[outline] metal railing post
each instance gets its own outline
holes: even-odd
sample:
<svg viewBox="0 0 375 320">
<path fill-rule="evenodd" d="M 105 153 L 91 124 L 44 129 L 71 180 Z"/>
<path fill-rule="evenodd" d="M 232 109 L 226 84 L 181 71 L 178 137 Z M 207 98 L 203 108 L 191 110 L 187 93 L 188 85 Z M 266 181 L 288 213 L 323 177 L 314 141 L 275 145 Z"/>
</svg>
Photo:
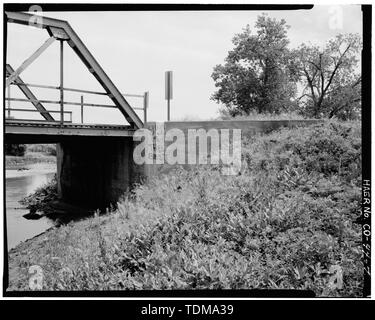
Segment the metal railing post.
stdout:
<svg viewBox="0 0 375 320">
<path fill-rule="evenodd" d="M 8 103 L 8 118 L 12 117 L 11 116 L 11 102 L 10 97 L 11 99 L 10 84 L 8 87 L 8 100 L 9 98 Z"/>
<path fill-rule="evenodd" d="M 64 121 L 64 99 L 63 80 L 64 80 L 63 73 L 63 69 L 64 65 L 63 60 L 63 42 L 61 39 L 60 44 L 60 124 L 63 125 Z"/>
<path fill-rule="evenodd" d="M 83 117 L 84 103 L 84 99 L 82 94 L 81 97 L 81 123 L 83 123 Z"/>
<path fill-rule="evenodd" d="M 144 109 L 144 125 L 147 121 L 147 110 L 149 106 L 149 92 L 147 91 L 148 92 L 144 92 L 143 111 Z"/>
</svg>

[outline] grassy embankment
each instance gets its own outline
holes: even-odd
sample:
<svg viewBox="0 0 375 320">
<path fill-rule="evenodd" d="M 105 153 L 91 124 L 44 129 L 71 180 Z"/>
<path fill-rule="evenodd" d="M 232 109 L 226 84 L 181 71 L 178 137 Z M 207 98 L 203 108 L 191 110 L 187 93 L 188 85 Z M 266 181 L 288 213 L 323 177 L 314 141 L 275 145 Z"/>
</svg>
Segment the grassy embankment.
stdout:
<svg viewBox="0 0 375 320">
<path fill-rule="evenodd" d="M 28 145 L 24 156 L 16 156 L 6 155 L 5 160 L 5 165 L 6 169 L 27 169 L 28 166 L 36 164 L 51 163 L 56 163 L 56 149 L 55 145 L 45 144 L 36 144 L 32 145 Z"/>
<path fill-rule="evenodd" d="M 333 122 L 307 127 L 281 130 L 262 136 L 244 138 L 243 147 L 244 171 L 238 176 L 222 176 L 217 168 L 186 171 L 177 168 L 173 173 L 159 177 L 137 187 L 132 195 L 121 201 L 118 209 L 104 216 L 98 216 L 60 227 L 21 245 L 10 253 L 10 290 L 28 290 L 28 269 L 32 264 L 41 266 L 44 273 L 44 290 L 180 289 L 274 289 L 311 289 L 319 296 L 361 296 L 362 278 L 361 228 L 357 221 L 360 214 L 361 186 L 361 135 L 359 123 L 337 123 Z M 334 282 L 335 276 L 342 272 L 342 281 Z"/>
</svg>

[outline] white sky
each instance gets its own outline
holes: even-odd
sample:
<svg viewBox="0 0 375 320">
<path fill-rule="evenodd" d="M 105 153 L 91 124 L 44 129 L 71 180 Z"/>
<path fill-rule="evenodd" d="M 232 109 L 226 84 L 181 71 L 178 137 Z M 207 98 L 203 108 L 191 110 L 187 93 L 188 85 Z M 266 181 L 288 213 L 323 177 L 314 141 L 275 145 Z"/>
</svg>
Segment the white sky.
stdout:
<svg viewBox="0 0 375 320">
<path fill-rule="evenodd" d="M 141 94 L 145 91 L 150 91 L 150 108 L 148 114 L 149 121 L 166 121 L 166 102 L 164 98 L 164 74 L 166 70 L 174 70 L 174 95 L 171 104 L 171 120 L 192 119 L 210 119 L 218 116 L 219 105 L 209 99 L 215 90 L 211 74 L 215 65 L 223 63 L 228 51 L 233 48 L 231 40 L 235 34 L 240 32 L 248 24 L 253 26 L 260 11 L 170 11 L 160 12 L 45 12 L 46 16 L 67 20 L 121 92 Z M 354 6 L 341 6 L 343 15 L 342 28 L 334 29 L 328 27 L 334 11 L 331 6 L 316 6 L 311 10 L 301 11 L 264 11 L 272 17 L 284 18 L 290 26 L 288 34 L 293 48 L 304 42 L 322 44 L 338 33 L 362 33 L 362 15 L 360 6 Z M 8 44 L 7 61 L 15 69 L 39 47 L 49 37 L 46 31 L 10 23 L 8 23 Z M 25 82 L 59 86 L 59 43 L 56 42 L 41 55 L 21 76 Z M 65 45 L 65 87 L 70 87 L 102 91 L 100 86 L 68 45 Z M 85 122 L 104 123 L 125 123 L 119 111 L 86 107 Z M 31 88 L 39 99 L 48 99 L 59 100 L 59 91 Z M 99 96 L 85 95 L 85 102 L 112 104 L 110 100 Z M 80 102 L 80 93 L 66 93 L 66 100 Z M 70 110 L 74 110 L 73 120 L 78 122 L 80 118 L 80 107 L 66 107 Z M 142 107 L 141 100 L 128 98 L 129 103 L 134 106 Z M 27 107 L 25 103 L 12 101 L 12 107 Z M 24 97 L 12 87 L 12 97 Z M 49 109 L 58 109 L 57 105 L 45 105 Z M 143 119 L 142 110 L 138 115 Z"/>
</svg>

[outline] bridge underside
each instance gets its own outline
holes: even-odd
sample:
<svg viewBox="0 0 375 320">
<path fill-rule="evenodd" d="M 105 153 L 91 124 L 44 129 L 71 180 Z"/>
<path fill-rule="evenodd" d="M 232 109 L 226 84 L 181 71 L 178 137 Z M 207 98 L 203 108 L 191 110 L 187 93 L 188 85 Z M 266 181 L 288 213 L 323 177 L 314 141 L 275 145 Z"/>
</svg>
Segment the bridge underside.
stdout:
<svg viewBox="0 0 375 320">
<path fill-rule="evenodd" d="M 129 126 L 120 125 L 70 124 L 64 124 L 62 127 L 59 123 L 53 122 L 34 122 L 17 120 L 17 121 L 6 120 L 5 131 L 5 143 L 16 143 L 20 144 L 37 143 L 57 143 L 85 137 L 97 138 L 102 137 L 124 138 L 133 136 L 134 130 Z"/>
<path fill-rule="evenodd" d="M 111 137 L 98 137 L 94 139 L 90 137 L 80 137 L 80 138 L 63 141 L 57 144 L 57 164 L 58 190 L 60 198 L 66 202 L 93 209 L 98 208 L 102 210 L 117 202 L 122 195 L 127 191 L 135 181 L 133 158 L 133 139 L 129 137 Z"/>
</svg>

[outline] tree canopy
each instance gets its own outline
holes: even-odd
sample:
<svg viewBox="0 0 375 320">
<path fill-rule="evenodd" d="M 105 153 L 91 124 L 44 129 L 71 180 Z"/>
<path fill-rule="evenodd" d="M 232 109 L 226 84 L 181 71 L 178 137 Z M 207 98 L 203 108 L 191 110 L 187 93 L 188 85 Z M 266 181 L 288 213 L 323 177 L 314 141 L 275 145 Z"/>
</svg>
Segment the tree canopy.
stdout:
<svg viewBox="0 0 375 320">
<path fill-rule="evenodd" d="M 289 41 L 287 35 L 287 26 L 285 20 L 276 20 L 261 14 L 254 25 L 257 33 L 253 34 L 249 25 L 239 34 L 233 38 L 234 49 L 229 52 L 224 65 L 215 66 L 212 76 L 218 89 L 214 94 L 212 98 L 218 102 L 223 103 L 231 115 L 247 114 L 254 110 L 260 113 L 285 111 L 291 104 L 296 92 L 295 75 L 290 68 L 290 52 L 288 48 Z"/>
<path fill-rule="evenodd" d="M 304 90 L 300 100 L 302 100 L 302 107 L 305 114 L 316 118 L 323 117 L 327 117 L 331 118 L 335 116 L 343 118 L 353 118 L 360 111 L 361 93 L 361 76 L 358 70 L 359 54 L 361 47 L 361 40 L 358 34 L 349 34 L 343 35 L 341 34 L 328 41 L 324 48 L 303 44 L 294 52 L 296 56 L 296 62 L 298 66 L 300 78 L 304 86 Z"/>
<path fill-rule="evenodd" d="M 213 94 L 212 99 L 225 106 L 225 110 L 232 116 L 254 112 L 261 113 L 275 113 L 296 111 L 305 116 L 317 118 L 326 117 L 337 117 L 345 119 L 357 118 L 360 114 L 361 100 L 361 76 L 359 70 L 359 55 L 362 45 L 360 36 L 356 34 L 339 35 L 328 41 L 324 47 L 303 43 L 297 49 L 289 50 L 289 39 L 287 33 L 289 27 L 284 19 L 279 20 L 271 18 L 266 15 L 259 15 L 253 31 L 248 24 L 242 32 L 234 36 L 233 40 L 234 48 L 229 51 L 224 64 L 215 65 L 212 75 L 217 91 Z"/>
</svg>

